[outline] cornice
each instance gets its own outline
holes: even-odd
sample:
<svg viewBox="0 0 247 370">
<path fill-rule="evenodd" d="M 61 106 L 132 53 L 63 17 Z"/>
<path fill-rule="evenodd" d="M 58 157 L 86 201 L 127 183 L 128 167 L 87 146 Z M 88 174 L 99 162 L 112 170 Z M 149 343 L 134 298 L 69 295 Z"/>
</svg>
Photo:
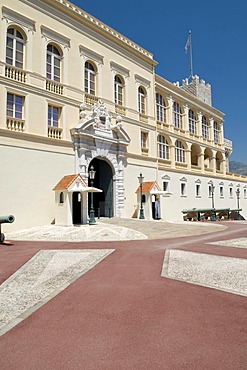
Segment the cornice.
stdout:
<svg viewBox="0 0 247 370">
<path fill-rule="evenodd" d="M 47 4 L 52 7 L 56 7 L 56 8 L 84 24 L 102 34 L 103 33 L 107 38 L 112 38 L 118 43 L 125 47 L 132 49 L 132 52 L 137 53 L 141 58 L 141 56 L 150 61 L 148 62 L 154 66 L 158 64 L 153 58 L 153 54 L 146 50 L 123 35 L 91 15 L 75 5 L 65 0 L 42 0 Z M 27 0 L 20 0 L 27 3 L 32 2 L 33 1 Z"/>
</svg>

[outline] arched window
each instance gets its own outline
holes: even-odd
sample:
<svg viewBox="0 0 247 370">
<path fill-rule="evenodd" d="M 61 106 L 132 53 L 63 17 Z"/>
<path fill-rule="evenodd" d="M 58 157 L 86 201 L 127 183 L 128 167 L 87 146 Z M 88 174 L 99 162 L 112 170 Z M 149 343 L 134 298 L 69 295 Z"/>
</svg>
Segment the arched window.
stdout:
<svg viewBox="0 0 247 370">
<path fill-rule="evenodd" d="M 185 163 L 185 150 L 184 146 L 181 141 L 177 140 L 176 139 L 175 146 L 175 160 L 176 162 Z"/>
<path fill-rule="evenodd" d="M 189 132 L 192 134 L 196 134 L 196 118 L 194 113 L 193 110 L 189 109 Z"/>
<path fill-rule="evenodd" d="M 24 47 L 25 41 L 23 36 L 22 33 L 15 28 L 10 28 L 7 30 L 6 51 L 6 63 L 15 67 L 23 69 L 24 53 Z"/>
<path fill-rule="evenodd" d="M 215 120 L 214 122 L 213 126 L 214 132 L 214 141 L 215 143 L 219 143 L 220 126 Z"/>
<path fill-rule="evenodd" d="M 146 114 L 146 92 L 144 88 L 140 86 L 138 89 L 138 109 L 139 113 L 144 114 Z"/>
<path fill-rule="evenodd" d="M 159 158 L 165 159 L 168 160 L 169 158 L 169 145 L 167 139 L 162 135 L 158 135 L 158 154 Z"/>
<path fill-rule="evenodd" d="M 124 85 L 122 79 L 118 76 L 116 74 L 114 81 L 114 94 L 115 104 L 122 105 L 123 105 L 123 93 Z"/>
<path fill-rule="evenodd" d="M 96 94 L 95 81 L 96 72 L 95 68 L 92 63 L 88 62 L 86 62 L 85 65 L 85 82 L 84 80 L 85 86 L 85 92 L 89 94 L 94 95 Z"/>
<path fill-rule="evenodd" d="M 61 55 L 57 47 L 51 44 L 50 43 L 47 47 L 47 54 L 46 71 L 46 75 L 47 79 L 54 80 L 52 81 L 60 82 L 61 68 Z"/>
<path fill-rule="evenodd" d="M 204 139 L 208 139 L 209 135 L 208 130 L 208 122 L 205 116 L 202 116 L 202 136 Z"/>
<path fill-rule="evenodd" d="M 157 121 L 164 122 L 166 121 L 165 112 L 165 102 L 161 94 L 156 93 L 156 115 Z"/>
<path fill-rule="evenodd" d="M 181 127 L 181 109 L 178 103 L 176 102 L 174 102 L 173 105 L 173 121 L 174 127 L 175 127 L 180 129 Z"/>
</svg>

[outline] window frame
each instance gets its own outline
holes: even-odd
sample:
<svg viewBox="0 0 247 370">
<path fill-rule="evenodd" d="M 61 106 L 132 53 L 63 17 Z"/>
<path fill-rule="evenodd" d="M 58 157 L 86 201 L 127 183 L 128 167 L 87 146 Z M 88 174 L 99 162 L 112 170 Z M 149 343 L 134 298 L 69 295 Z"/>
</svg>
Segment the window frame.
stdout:
<svg viewBox="0 0 247 370">
<path fill-rule="evenodd" d="M 185 147 L 181 140 L 176 140 L 175 145 L 175 162 L 180 163 L 185 163 Z"/>
<path fill-rule="evenodd" d="M 24 112 L 24 107 L 25 97 L 24 97 L 21 95 L 16 94 L 9 92 L 7 92 L 7 98 L 6 113 L 7 117 L 10 117 L 16 119 L 23 120 Z M 10 96 L 14 98 L 10 100 Z M 18 102 L 18 99 L 20 99 L 20 102 Z M 21 109 L 18 109 L 18 107 L 21 107 Z M 10 105 L 11 107 L 11 108 L 9 107 Z"/>
<path fill-rule="evenodd" d="M 157 121 L 164 123 L 166 122 L 166 114 L 165 101 L 162 95 L 158 93 L 156 93 L 156 117 Z"/>
<path fill-rule="evenodd" d="M 96 94 L 96 76 L 97 70 L 94 64 L 90 61 L 86 61 L 84 65 L 84 89 L 86 93 L 95 96 Z"/>
<path fill-rule="evenodd" d="M 160 134 L 159 134 L 157 138 L 157 144 L 158 158 L 166 160 L 169 160 L 170 158 L 170 148 L 169 143 L 165 136 Z M 162 139 L 162 140 L 159 139 L 163 138 Z"/>
<path fill-rule="evenodd" d="M 62 55 L 60 50 L 58 46 L 53 44 L 54 43 L 50 43 L 47 45 L 46 52 L 46 78 L 49 80 L 59 83 L 61 82 Z"/>
<path fill-rule="evenodd" d="M 47 120 L 48 127 L 60 128 L 61 118 L 61 107 L 54 105 L 49 103 L 48 105 Z M 57 120 L 56 118 L 57 116 Z"/>
<path fill-rule="evenodd" d="M 148 132 L 144 131 L 141 131 L 141 149 L 148 149 L 149 145 L 148 147 Z"/>
<path fill-rule="evenodd" d="M 173 103 L 173 124 L 175 128 L 180 129 L 182 128 L 182 113 L 180 105 L 175 100 Z"/>
<path fill-rule="evenodd" d="M 20 69 L 24 69 L 24 57 L 26 40 L 25 36 L 22 31 L 20 31 L 17 27 L 13 26 L 9 26 L 7 30 L 6 35 L 6 49 L 5 51 L 6 55 L 5 59 L 6 63 L 7 64 Z M 9 44 L 9 40 L 12 40 L 12 45 L 10 48 Z M 19 59 L 17 57 L 19 53 L 23 57 Z M 18 45 L 21 46 L 21 50 L 18 50 Z M 13 30 L 13 35 L 8 31 Z M 18 36 L 18 32 L 19 33 L 21 37 Z"/>
<path fill-rule="evenodd" d="M 114 100 L 115 104 L 122 106 L 124 105 L 124 83 L 122 77 L 119 75 L 115 75 L 114 80 Z"/>
<path fill-rule="evenodd" d="M 196 121 L 196 117 L 194 111 L 191 109 L 189 109 L 188 116 L 189 126 L 189 130 L 190 134 L 195 135 L 197 134 Z"/>
<path fill-rule="evenodd" d="M 143 86 L 139 86 L 138 89 L 138 110 L 140 114 L 142 114 L 146 115 L 146 98 L 147 96 L 145 88 Z"/>
</svg>

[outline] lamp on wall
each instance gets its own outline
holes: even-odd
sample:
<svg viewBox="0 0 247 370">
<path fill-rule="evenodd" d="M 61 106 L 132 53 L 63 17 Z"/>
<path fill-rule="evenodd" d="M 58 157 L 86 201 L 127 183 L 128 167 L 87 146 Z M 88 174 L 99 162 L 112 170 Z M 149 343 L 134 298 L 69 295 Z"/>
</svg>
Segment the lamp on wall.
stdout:
<svg viewBox="0 0 247 370">
<path fill-rule="evenodd" d="M 95 218 L 94 208 L 93 203 L 93 191 L 91 191 L 91 201 L 90 214 L 89 225 L 92 225 L 96 223 Z M 91 165 L 89 173 L 90 184 L 93 189 L 94 178 L 95 180 L 95 175 L 96 171 L 95 171 L 93 166 Z"/>
<path fill-rule="evenodd" d="M 240 190 L 238 187 L 236 191 L 237 199 L 237 209 L 238 207 L 237 212 L 237 220 L 240 220 L 241 218 L 240 213 L 239 209 L 240 211 Z"/>
<path fill-rule="evenodd" d="M 140 212 L 139 219 L 145 219 L 144 214 L 143 206 L 142 197 L 142 188 L 144 177 L 143 178 L 142 173 L 140 173 L 140 175 L 138 177 L 139 182 L 140 186 L 140 194 L 141 198 L 140 207 Z"/>
</svg>

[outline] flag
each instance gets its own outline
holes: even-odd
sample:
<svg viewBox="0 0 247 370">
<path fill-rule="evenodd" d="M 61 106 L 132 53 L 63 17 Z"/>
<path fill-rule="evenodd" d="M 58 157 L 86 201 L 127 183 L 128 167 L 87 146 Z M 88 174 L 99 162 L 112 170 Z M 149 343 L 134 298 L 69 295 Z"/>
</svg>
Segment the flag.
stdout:
<svg viewBox="0 0 247 370">
<path fill-rule="evenodd" d="M 190 42 L 190 34 L 189 34 L 185 47 L 185 52 L 186 54 L 191 45 Z"/>
</svg>

